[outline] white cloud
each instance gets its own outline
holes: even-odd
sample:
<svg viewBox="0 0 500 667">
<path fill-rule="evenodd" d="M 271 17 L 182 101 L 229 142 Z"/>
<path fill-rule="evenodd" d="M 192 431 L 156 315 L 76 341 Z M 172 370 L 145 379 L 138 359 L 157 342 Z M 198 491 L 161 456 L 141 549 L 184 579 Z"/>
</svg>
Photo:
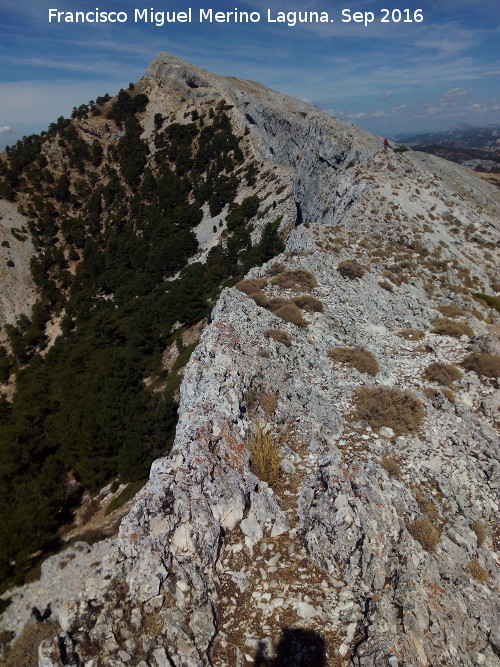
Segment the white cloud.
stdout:
<svg viewBox="0 0 500 667">
<path fill-rule="evenodd" d="M 10 125 L 6 125 L 4 126 L 0 126 L 0 134 L 12 134 L 14 133 L 13 129 Z"/>
<path fill-rule="evenodd" d="M 388 91 L 378 95 L 377 97 L 379 100 L 383 100 L 390 99 L 393 95 L 394 94 L 390 91 Z"/>
</svg>

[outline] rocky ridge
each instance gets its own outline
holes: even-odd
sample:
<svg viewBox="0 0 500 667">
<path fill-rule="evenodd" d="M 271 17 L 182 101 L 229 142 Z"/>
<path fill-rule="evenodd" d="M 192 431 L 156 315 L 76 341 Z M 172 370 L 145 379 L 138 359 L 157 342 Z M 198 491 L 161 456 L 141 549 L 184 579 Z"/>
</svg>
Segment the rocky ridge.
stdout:
<svg viewBox="0 0 500 667">
<path fill-rule="evenodd" d="M 500 394 L 496 380 L 466 369 L 448 388 L 428 379 L 425 372 L 434 361 L 459 367 L 470 351 L 499 355 L 497 314 L 471 295 L 494 292 L 499 192 L 461 167 L 415 151 L 383 153 L 380 139 L 335 119 L 313 107 L 250 82 L 213 75 L 161 53 L 142 82 L 160 110 L 168 95 L 183 95 L 188 107 L 223 98 L 231 105 L 232 121 L 248 129 L 252 149 L 263 162 L 278 165 L 282 179 L 290 178 L 289 205 L 297 220 L 283 255 L 249 274 L 248 280 L 264 279 L 250 296 L 234 288 L 224 291 L 184 375 L 176 438 L 171 455 L 154 463 L 149 482 L 121 526 L 119 538 L 59 555 L 43 563 L 41 580 L 19 590 L 2 618 L 5 629 L 18 633 L 27 620 L 34 601 L 41 609 L 50 602 L 61 627 L 60 640 L 45 640 L 40 650 L 40 665 L 243 665 L 273 658 L 284 632 L 288 639 L 280 664 L 319 664 L 319 652 L 327 665 L 500 665 L 500 646 L 494 620 L 498 615 L 498 434 Z M 406 432 L 355 417 L 358 388 L 387 387 L 410 391 L 425 411 L 421 425 Z M 280 455 L 280 483 L 271 486 L 257 476 L 249 455 L 250 436 L 258 427 L 272 433 Z M 322 302 L 316 311 L 302 313 L 307 324 L 299 326 L 276 315 L 269 306 L 272 299 L 294 298 L 305 294 Z M 340 346 L 364 348 L 375 356 L 379 369 L 375 376 L 329 359 L 329 350 Z M 415 523 L 424 519 L 433 526 L 435 542 L 425 548 L 415 537 Z M 434 332 L 443 318 L 448 324 L 445 334 Z M 313 283 L 292 279 L 313 274 Z M 62 579 L 55 592 L 54 572 Z M 288 335 L 273 339 L 273 329 Z"/>
</svg>

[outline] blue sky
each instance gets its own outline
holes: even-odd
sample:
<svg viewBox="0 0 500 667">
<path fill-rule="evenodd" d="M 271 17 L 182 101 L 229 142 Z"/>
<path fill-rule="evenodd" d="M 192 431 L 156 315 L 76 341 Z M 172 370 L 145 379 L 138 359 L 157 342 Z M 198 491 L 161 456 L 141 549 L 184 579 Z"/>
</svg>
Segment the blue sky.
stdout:
<svg viewBox="0 0 500 667">
<path fill-rule="evenodd" d="M 330 0 L 304 0 L 300 3 L 289 0 L 252 0 L 247 3 L 188 0 L 141 4 L 140 0 L 105 1 L 73 0 L 0 0 L 0 146 L 14 143 L 19 136 L 41 130 L 60 115 L 69 116 L 73 107 L 108 92 L 112 94 L 140 78 L 157 52 L 166 51 L 214 72 L 260 81 L 273 88 L 308 101 L 344 119 L 379 134 L 391 136 L 404 132 L 439 130 L 464 122 L 476 125 L 500 124 L 499 61 L 500 25 L 499 0 L 437 0 L 429 1 L 359 0 L 342 3 Z M 152 7 L 157 11 L 181 11 L 191 6 L 196 20 L 200 6 L 220 11 L 241 10 L 261 12 L 262 20 L 259 24 L 171 24 L 161 27 L 133 22 L 134 8 Z M 97 7 L 102 11 L 126 11 L 130 20 L 123 24 L 48 24 L 48 8 L 64 11 L 91 11 Z M 334 21 L 327 24 L 301 24 L 294 27 L 266 22 L 268 8 L 274 18 L 278 11 L 327 11 Z M 423 10 L 423 23 L 380 23 L 381 8 Z M 342 9 L 375 13 L 375 21 L 368 25 L 341 22 Z"/>
</svg>

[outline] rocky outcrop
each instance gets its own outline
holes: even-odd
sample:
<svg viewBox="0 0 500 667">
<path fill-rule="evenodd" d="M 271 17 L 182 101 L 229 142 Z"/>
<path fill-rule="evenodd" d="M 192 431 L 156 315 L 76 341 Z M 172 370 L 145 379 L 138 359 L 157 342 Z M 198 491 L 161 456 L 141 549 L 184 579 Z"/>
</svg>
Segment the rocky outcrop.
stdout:
<svg viewBox="0 0 500 667">
<path fill-rule="evenodd" d="M 184 97 L 193 107 L 225 98 L 234 122 L 249 129 L 252 149 L 267 164 L 275 164 L 290 180 L 297 225 L 289 236 L 285 253 L 247 276 L 262 279 L 250 297 L 235 288 L 225 289 L 184 374 L 176 439 L 170 456 L 154 462 L 148 484 L 122 524 L 117 542 L 106 543 L 98 564 L 77 591 L 59 596 L 52 606 L 63 630 L 59 644 L 46 642 L 41 650 L 44 665 L 58 665 L 57 646 L 64 644 L 65 664 L 215 666 L 269 664 L 278 651 L 280 664 L 377 665 L 500 665 L 500 646 L 494 619 L 498 617 L 498 536 L 494 517 L 498 509 L 498 380 L 462 364 L 470 353 L 496 354 L 498 315 L 472 294 L 491 293 L 497 259 L 499 192 L 457 165 L 415 151 L 383 153 L 379 139 L 337 120 L 315 108 L 254 83 L 212 75 L 162 53 L 151 66 L 142 85 L 159 90 Z M 251 449 L 252 434 L 267 433 L 279 457 L 279 477 L 268 485 Z M 28 602 L 18 591 L 3 618 L 6 629 L 17 629 Z M 340 362 L 333 349 L 352 348 L 373 354 L 377 366 Z M 44 565 L 41 582 L 30 585 L 30 600 L 48 585 L 57 560 Z M 295 299 L 302 309 L 279 310 L 277 299 Z M 363 411 L 363 399 L 384 395 L 386 402 Z M 455 367 L 451 378 L 436 374 L 436 364 Z M 79 568 L 78 554 L 66 568 Z"/>
<path fill-rule="evenodd" d="M 36 298 L 36 293 L 30 270 L 30 260 L 34 251 L 27 225 L 27 220 L 17 209 L 14 205 L 4 200 L 0 200 L 0 343 L 5 341 L 4 325 L 9 324 L 13 325 L 21 314 L 29 315 Z"/>
</svg>

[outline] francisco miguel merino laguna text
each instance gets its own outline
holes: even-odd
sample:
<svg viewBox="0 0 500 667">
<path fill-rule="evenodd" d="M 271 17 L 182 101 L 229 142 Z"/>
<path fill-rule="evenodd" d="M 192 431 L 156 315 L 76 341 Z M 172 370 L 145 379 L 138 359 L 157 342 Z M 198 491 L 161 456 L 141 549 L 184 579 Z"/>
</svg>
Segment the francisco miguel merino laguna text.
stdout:
<svg viewBox="0 0 500 667">
<path fill-rule="evenodd" d="M 202 9 L 195 11 L 191 8 L 181 11 L 156 11 L 152 9 L 141 9 L 135 8 L 132 21 L 152 24 L 158 27 L 171 23 L 191 23 L 197 21 L 201 23 L 258 23 L 262 21 L 262 13 L 255 11 L 241 11 L 236 8 L 232 11 L 218 11 L 212 8 Z M 93 11 L 62 11 L 55 8 L 48 10 L 48 23 L 126 23 L 129 19 L 129 14 L 124 11 L 101 11 L 98 7 Z M 327 11 L 297 11 L 285 12 L 268 9 L 266 17 L 268 23 L 282 23 L 292 27 L 299 23 L 327 23 L 332 20 Z"/>
</svg>

